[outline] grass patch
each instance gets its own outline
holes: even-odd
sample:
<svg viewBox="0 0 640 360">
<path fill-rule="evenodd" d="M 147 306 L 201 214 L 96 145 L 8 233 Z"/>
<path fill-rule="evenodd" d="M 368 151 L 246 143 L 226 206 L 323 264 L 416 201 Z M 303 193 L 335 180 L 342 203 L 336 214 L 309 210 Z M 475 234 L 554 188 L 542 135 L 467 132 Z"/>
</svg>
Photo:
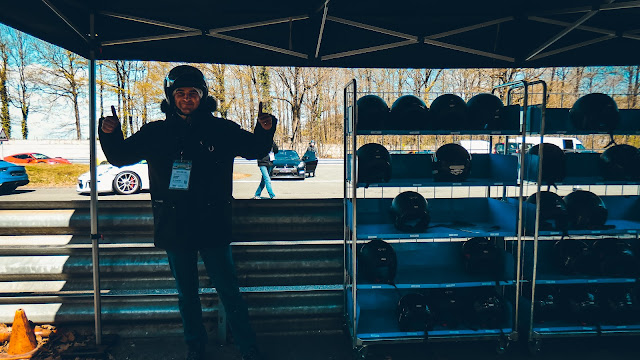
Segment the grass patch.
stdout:
<svg viewBox="0 0 640 360">
<path fill-rule="evenodd" d="M 57 164 L 53 165 L 47 164 L 33 164 L 29 165 L 24 165 L 26 169 L 30 181 L 27 187 L 76 187 L 78 176 L 85 172 L 89 171 L 89 164 Z"/>
</svg>

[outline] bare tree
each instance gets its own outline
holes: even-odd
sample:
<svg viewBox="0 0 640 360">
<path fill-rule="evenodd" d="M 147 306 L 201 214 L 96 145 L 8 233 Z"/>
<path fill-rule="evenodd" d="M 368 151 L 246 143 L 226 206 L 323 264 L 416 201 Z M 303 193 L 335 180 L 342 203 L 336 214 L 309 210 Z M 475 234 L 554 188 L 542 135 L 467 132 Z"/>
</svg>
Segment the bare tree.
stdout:
<svg viewBox="0 0 640 360">
<path fill-rule="evenodd" d="M 44 42 L 38 42 L 36 45 L 36 51 L 44 63 L 42 69 L 43 73 L 39 80 L 44 93 L 52 95 L 56 98 L 62 98 L 68 100 L 71 104 L 75 117 L 75 130 L 77 139 L 81 139 L 81 133 L 79 103 L 81 94 L 87 83 L 86 73 L 87 65 L 87 60 L 74 53 Z"/>
<path fill-rule="evenodd" d="M 3 41 L 3 37 L 0 37 L 0 107 L 0 120 L 2 127 L 7 137 L 11 138 L 11 129 L 9 107 L 9 99 L 7 87 L 8 69 L 8 51 L 7 44 Z"/>
<path fill-rule="evenodd" d="M 16 90 L 17 95 L 12 100 L 13 105 L 20 109 L 22 118 L 21 123 L 21 131 L 23 139 L 27 139 L 28 135 L 28 117 L 31 105 L 31 95 L 35 89 L 32 73 L 29 68 L 34 63 L 33 54 L 33 40 L 22 33 L 18 31 L 14 31 L 12 38 L 11 46 L 13 51 L 10 52 L 10 56 L 17 72 Z"/>
</svg>

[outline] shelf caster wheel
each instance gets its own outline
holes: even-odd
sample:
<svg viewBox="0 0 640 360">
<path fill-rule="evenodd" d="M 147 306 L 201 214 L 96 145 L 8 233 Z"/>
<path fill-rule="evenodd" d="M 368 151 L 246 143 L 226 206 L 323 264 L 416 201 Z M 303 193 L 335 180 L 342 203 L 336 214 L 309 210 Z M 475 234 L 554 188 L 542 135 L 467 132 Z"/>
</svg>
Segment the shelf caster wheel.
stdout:
<svg viewBox="0 0 640 360">
<path fill-rule="evenodd" d="M 353 355 L 354 360 L 366 360 L 368 353 L 368 348 L 365 346 L 359 346 L 354 349 L 354 357 Z"/>
<path fill-rule="evenodd" d="M 496 345 L 496 353 L 499 355 L 504 355 L 507 351 L 510 344 L 509 340 L 505 339 L 500 339 Z"/>
<path fill-rule="evenodd" d="M 538 354 L 541 350 L 541 344 L 540 340 L 534 340 L 528 342 L 528 347 L 529 353 L 533 355 Z"/>
</svg>

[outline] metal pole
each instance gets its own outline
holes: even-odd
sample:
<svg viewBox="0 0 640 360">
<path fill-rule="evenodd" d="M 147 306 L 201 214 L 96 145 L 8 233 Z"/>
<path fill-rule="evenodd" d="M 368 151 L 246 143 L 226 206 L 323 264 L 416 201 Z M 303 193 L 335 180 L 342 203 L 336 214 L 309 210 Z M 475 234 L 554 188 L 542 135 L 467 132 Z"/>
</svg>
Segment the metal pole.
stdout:
<svg viewBox="0 0 640 360">
<path fill-rule="evenodd" d="M 96 184 L 97 177 L 96 174 L 96 114 L 96 64 L 94 43 L 95 39 L 94 18 L 94 14 L 90 13 L 90 34 L 91 40 L 89 75 L 89 129 L 90 137 L 89 141 L 90 151 L 90 209 L 91 227 L 92 259 L 94 298 L 95 336 L 96 345 L 102 345 L 101 309 L 100 286 L 99 253 L 98 214 L 97 207 L 98 203 Z"/>
</svg>

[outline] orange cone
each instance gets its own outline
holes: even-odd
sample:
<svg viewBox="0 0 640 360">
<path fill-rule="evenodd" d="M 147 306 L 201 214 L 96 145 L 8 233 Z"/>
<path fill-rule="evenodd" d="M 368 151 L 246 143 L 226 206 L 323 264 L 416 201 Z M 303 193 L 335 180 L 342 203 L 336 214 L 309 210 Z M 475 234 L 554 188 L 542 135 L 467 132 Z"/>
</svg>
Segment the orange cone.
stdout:
<svg viewBox="0 0 640 360">
<path fill-rule="evenodd" d="M 37 343 L 33 328 L 31 327 L 23 309 L 18 309 L 15 314 L 14 321 L 12 327 L 11 335 L 8 348 L 7 353 L 11 355 L 18 355 L 27 353 L 36 349 Z"/>
</svg>

